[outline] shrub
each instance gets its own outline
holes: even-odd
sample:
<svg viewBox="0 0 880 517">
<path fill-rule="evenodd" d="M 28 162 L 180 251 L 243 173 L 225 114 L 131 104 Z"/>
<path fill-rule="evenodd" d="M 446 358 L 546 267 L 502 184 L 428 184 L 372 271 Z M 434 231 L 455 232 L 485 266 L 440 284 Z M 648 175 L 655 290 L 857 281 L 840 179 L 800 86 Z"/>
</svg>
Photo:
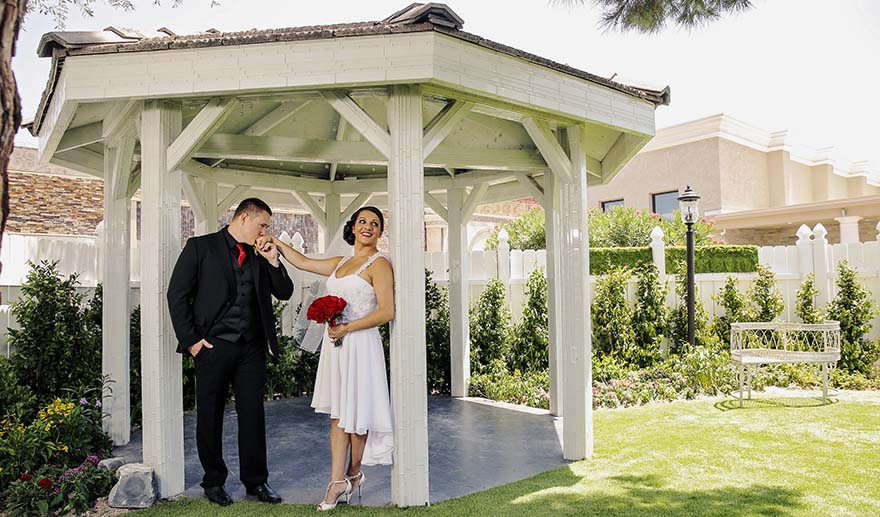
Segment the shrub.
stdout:
<svg viewBox="0 0 880 517">
<path fill-rule="evenodd" d="M 841 358 L 839 366 L 849 372 L 866 374 L 870 373 L 872 364 L 880 357 L 880 343 L 869 340 L 866 336 L 872 328 L 870 321 L 877 312 L 877 305 L 868 291 L 856 281 L 856 271 L 844 260 L 838 264 L 837 294 L 827 309 L 828 319 L 840 322 L 841 342 Z"/>
<path fill-rule="evenodd" d="M 634 353 L 626 359 L 631 363 L 642 367 L 651 365 L 660 359 L 661 353 L 660 346 L 667 329 L 668 310 L 665 304 L 667 288 L 659 282 L 659 273 L 655 265 L 652 263 L 637 269 L 637 281 L 636 300 L 632 320 L 635 336 L 635 342 Z"/>
<path fill-rule="evenodd" d="M 0 419 L 10 416 L 22 420 L 30 420 L 36 415 L 38 404 L 36 397 L 30 388 L 24 385 L 20 384 L 13 368 L 9 361 L 6 357 L 0 356 Z"/>
<path fill-rule="evenodd" d="M 781 295 L 776 287 L 775 276 L 771 270 L 760 264 L 757 268 L 757 277 L 749 292 L 749 297 L 752 302 L 752 316 L 754 321 L 763 322 L 771 322 L 778 318 L 784 310 L 784 303 Z"/>
<path fill-rule="evenodd" d="M 810 273 L 798 290 L 796 296 L 797 300 L 796 302 L 795 313 L 802 322 L 808 324 L 815 324 L 822 322 L 822 311 L 815 304 L 815 299 L 818 294 L 818 290 L 815 285 L 814 275 Z"/>
<path fill-rule="evenodd" d="M 589 211 L 590 247 L 637 247 L 648 246 L 651 241 L 650 234 L 654 227 L 660 226 L 664 232 L 664 240 L 667 246 L 684 246 L 686 227 L 676 211 L 671 219 L 665 219 L 658 215 L 632 208 L 619 207 L 605 212 L 593 210 Z M 508 232 L 510 249 L 542 249 L 546 248 L 545 219 L 545 211 L 541 208 L 534 208 L 513 221 L 500 225 L 486 241 L 486 250 L 497 249 L 498 240 L 497 235 L 503 227 Z M 695 245 L 700 246 L 719 244 L 710 237 L 714 230 L 713 222 L 703 218 L 694 225 Z"/>
<path fill-rule="evenodd" d="M 522 373 L 519 369 L 510 374 L 503 360 L 495 359 L 485 367 L 483 372 L 472 376 L 469 386 L 469 395 L 545 409 L 549 409 L 549 370 Z"/>
<path fill-rule="evenodd" d="M 618 207 L 604 212 L 591 210 L 589 216 L 590 246 L 603 247 L 639 247 L 648 246 L 651 241 L 650 234 L 654 227 L 663 225 L 662 217 L 628 207 Z"/>
<path fill-rule="evenodd" d="M 498 245 L 498 235 L 501 229 L 505 229 L 509 236 L 509 245 L 511 249 L 527 250 L 534 249 L 544 249 L 546 245 L 545 224 L 545 211 L 541 208 L 534 208 L 512 221 L 502 224 L 495 228 L 485 245 L 485 250 L 496 250 Z"/>
<path fill-rule="evenodd" d="M 433 283 L 431 272 L 426 269 L 425 286 L 426 329 L 427 383 L 429 393 L 440 394 L 449 394 L 451 389 L 450 333 L 449 299 L 447 290 Z"/>
<path fill-rule="evenodd" d="M 479 372 L 493 361 L 497 359 L 506 361 L 510 334 L 510 313 L 506 302 L 505 287 L 499 279 L 490 279 L 475 305 L 469 310 L 471 345 L 470 355 L 472 372 Z"/>
<path fill-rule="evenodd" d="M 686 276 L 683 271 L 676 277 L 676 292 L 678 299 L 678 305 L 672 312 L 669 332 L 672 343 L 672 348 L 679 353 L 686 352 L 688 347 L 687 289 Z M 694 325 L 696 345 L 706 347 L 712 350 L 719 351 L 727 347 L 710 331 L 707 314 L 699 296 L 696 285 L 694 291 L 694 304 L 695 312 Z"/>
<path fill-rule="evenodd" d="M 741 273 L 754 272 L 758 264 L 758 254 L 756 246 L 737 246 L 720 245 L 697 247 L 695 251 L 695 273 Z M 590 247 L 590 272 L 595 275 L 604 273 L 617 266 L 633 269 L 652 262 L 652 250 L 648 247 L 616 247 L 610 248 Z M 666 271 L 674 271 L 686 258 L 686 250 L 682 247 L 666 247 Z"/>
<path fill-rule="evenodd" d="M 98 470 L 96 466 L 100 458 L 93 455 L 86 458 L 79 466 L 70 469 L 51 467 L 45 467 L 33 473 L 25 473 L 12 483 L 6 492 L 7 508 L 13 515 L 45 515 L 51 511 L 58 516 L 71 511 L 86 511 L 95 499 L 108 494 L 116 480 L 116 476 L 114 472 Z"/>
<path fill-rule="evenodd" d="M 594 299 L 591 308 L 591 312 L 593 328 L 592 343 L 593 353 L 599 356 L 608 355 L 616 355 L 626 363 L 635 343 L 635 335 L 632 323 L 632 310 L 626 300 L 627 281 L 630 275 L 630 271 L 622 268 L 617 268 L 601 276 L 597 280 Z"/>
<path fill-rule="evenodd" d="M 752 320 L 752 314 L 748 306 L 748 299 L 738 290 L 736 277 L 728 276 L 722 289 L 712 297 L 724 309 L 724 313 L 715 317 L 712 326 L 715 333 L 721 343 L 730 343 L 730 332 L 732 323 L 741 322 L 746 322 Z"/>
<path fill-rule="evenodd" d="M 880 379 L 876 378 L 871 378 L 860 372 L 851 372 L 838 368 L 831 371 L 830 378 L 832 385 L 840 389 L 856 390 L 875 389 L 880 389 Z"/>
<path fill-rule="evenodd" d="M 21 328 L 9 330 L 9 342 L 15 352 L 10 359 L 19 381 L 33 392 L 39 401 L 44 402 L 60 395 L 63 388 L 101 388 L 101 337 L 87 317 L 88 313 L 83 306 L 83 295 L 77 292 L 78 281 L 75 274 L 63 280 L 57 270 L 57 262 L 42 261 L 38 264 L 29 263 L 31 268 L 26 281 L 22 286 L 22 297 L 12 304 L 11 310 Z"/>
<path fill-rule="evenodd" d="M 0 491 L 22 473 L 34 472 L 48 464 L 63 465 L 78 464 L 90 453 L 96 451 L 102 454 L 110 450 L 111 444 L 109 438 L 102 430 L 101 400 L 97 391 L 75 399 L 58 398 L 41 409 L 30 423 L 13 415 L 7 415 L 0 422 L 0 465 L 3 469 L 0 473 Z"/>
<path fill-rule="evenodd" d="M 273 310 L 275 314 L 276 331 L 279 347 L 283 353 L 277 361 L 273 360 L 267 361 L 266 400 L 300 396 L 309 393 L 313 390 L 319 354 L 301 350 L 295 346 L 293 337 L 283 335 L 281 325 L 283 312 L 287 303 L 275 300 L 273 304 Z M 301 304 L 296 310 L 301 310 Z"/>
<path fill-rule="evenodd" d="M 526 372 L 540 371 L 549 368 L 549 346 L 547 300 L 547 283 L 543 268 L 537 268 L 529 276 L 526 286 L 526 297 L 521 321 L 516 325 L 513 334 L 511 347 L 510 362 L 511 367 Z"/>
</svg>

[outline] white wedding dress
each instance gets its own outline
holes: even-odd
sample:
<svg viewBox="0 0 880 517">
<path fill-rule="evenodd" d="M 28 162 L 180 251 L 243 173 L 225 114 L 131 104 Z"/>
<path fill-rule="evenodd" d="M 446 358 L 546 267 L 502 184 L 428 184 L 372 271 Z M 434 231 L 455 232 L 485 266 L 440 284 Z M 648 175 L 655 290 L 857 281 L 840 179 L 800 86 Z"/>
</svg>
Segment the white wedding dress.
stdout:
<svg viewBox="0 0 880 517">
<path fill-rule="evenodd" d="M 391 464 L 394 446 L 392 417 L 383 348 L 378 327 L 349 332 L 342 339 L 342 345 L 337 347 L 329 338 L 325 329 L 311 406 L 316 412 L 329 414 L 333 418 L 339 419 L 338 426 L 349 433 L 368 434 L 363 459 L 363 465 L 380 465 Z M 374 289 L 360 274 L 382 254 L 376 252 L 356 272 L 340 278 L 336 276 L 338 269 L 351 257 L 344 257 L 326 281 L 325 294 L 343 298 L 348 303 L 343 313 L 342 321 L 354 321 L 376 310 L 378 305 Z"/>
</svg>

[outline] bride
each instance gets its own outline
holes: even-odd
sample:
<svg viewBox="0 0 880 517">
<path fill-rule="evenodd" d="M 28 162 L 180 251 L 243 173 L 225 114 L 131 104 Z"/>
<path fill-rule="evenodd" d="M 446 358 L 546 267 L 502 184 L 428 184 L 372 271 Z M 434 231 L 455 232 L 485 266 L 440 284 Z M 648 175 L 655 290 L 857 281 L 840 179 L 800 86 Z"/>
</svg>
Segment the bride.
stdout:
<svg viewBox="0 0 880 517">
<path fill-rule="evenodd" d="M 322 259 L 308 258 L 272 236 L 263 237 L 258 246 L 274 243 L 287 261 L 299 269 L 326 276 L 326 294 L 340 297 L 347 301 L 342 323 L 325 330 L 311 405 L 316 412 L 330 414 L 331 475 L 324 500 L 317 506 L 319 511 L 334 509 L 340 500 L 348 502 L 355 488 L 360 496 L 365 479 L 360 465 L 390 464 L 393 449 L 392 420 L 383 349 L 378 327 L 392 320 L 394 315 L 392 263 L 376 249 L 378 240 L 384 230 L 384 217 L 379 209 L 368 205 L 362 208 L 347 221 L 343 230 L 343 240 L 354 247 L 354 256 Z"/>
</svg>

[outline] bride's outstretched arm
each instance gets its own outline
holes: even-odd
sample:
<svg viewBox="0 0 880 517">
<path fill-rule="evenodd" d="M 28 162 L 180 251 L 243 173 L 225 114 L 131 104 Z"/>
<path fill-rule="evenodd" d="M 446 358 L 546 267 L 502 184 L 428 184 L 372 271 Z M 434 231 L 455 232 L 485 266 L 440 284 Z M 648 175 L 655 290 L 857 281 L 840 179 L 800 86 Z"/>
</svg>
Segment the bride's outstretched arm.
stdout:
<svg viewBox="0 0 880 517">
<path fill-rule="evenodd" d="M 280 240 L 268 235 L 257 238 L 256 246 L 261 248 L 268 243 L 273 243 L 280 252 L 286 261 L 298 269 L 325 276 L 329 276 L 334 270 L 342 257 L 333 257 L 325 259 L 314 259 L 308 257 L 294 249 Z"/>
<path fill-rule="evenodd" d="M 331 338 L 336 339 L 350 332 L 379 326 L 390 321 L 394 318 L 393 277 L 393 270 L 391 264 L 385 258 L 379 258 L 367 269 L 377 298 L 378 308 L 374 311 L 359 319 L 333 327 L 328 329 L 328 333 Z"/>
</svg>

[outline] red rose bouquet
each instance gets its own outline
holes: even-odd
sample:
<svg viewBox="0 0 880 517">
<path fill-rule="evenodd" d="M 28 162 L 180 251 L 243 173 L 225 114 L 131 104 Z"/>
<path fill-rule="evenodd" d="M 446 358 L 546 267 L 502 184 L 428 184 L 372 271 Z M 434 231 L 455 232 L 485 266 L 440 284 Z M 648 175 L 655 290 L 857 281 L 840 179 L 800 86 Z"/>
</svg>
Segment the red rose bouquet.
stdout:
<svg viewBox="0 0 880 517">
<path fill-rule="evenodd" d="M 309 307 L 306 314 L 308 319 L 314 321 L 319 324 L 327 323 L 331 328 L 337 325 L 347 304 L 347 302 L 342 298 L 330 295 L 326 295 L 313 300 Z M 341 339 L 334 345 L 337 346 L 341 345 Z"/>
</svg>

